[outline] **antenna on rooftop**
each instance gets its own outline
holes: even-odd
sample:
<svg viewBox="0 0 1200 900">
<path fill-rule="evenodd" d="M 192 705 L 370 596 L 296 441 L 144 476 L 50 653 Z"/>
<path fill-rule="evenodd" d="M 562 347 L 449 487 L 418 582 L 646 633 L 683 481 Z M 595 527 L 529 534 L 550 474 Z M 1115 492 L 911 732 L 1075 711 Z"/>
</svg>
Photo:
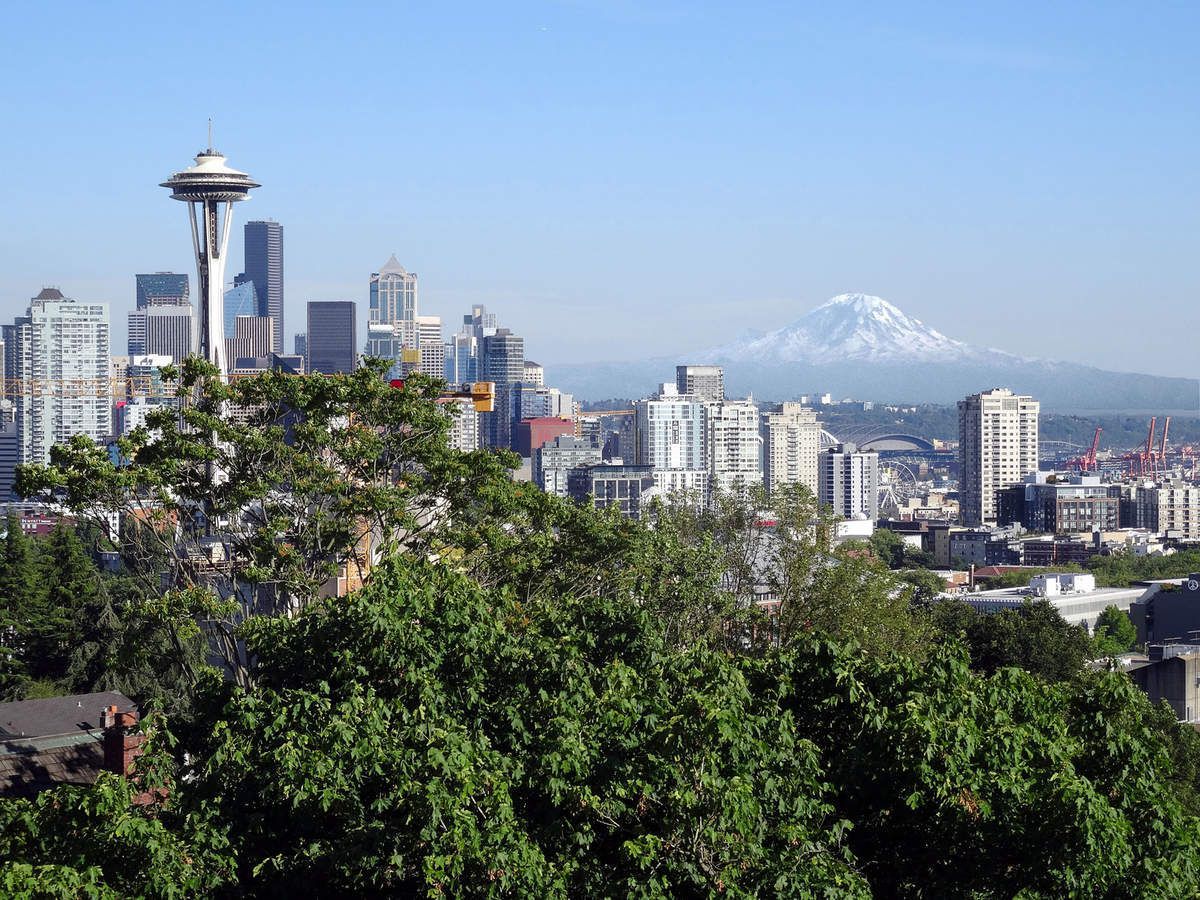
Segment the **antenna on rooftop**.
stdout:
<svg viewBox="0 0 1200 900">
<path fill-rule="evenodd" d="M 211 150 L 213 149 L 212 127 L 212 119 L 210 116 L 208 119 L 208 149 Z"/>
</svg>

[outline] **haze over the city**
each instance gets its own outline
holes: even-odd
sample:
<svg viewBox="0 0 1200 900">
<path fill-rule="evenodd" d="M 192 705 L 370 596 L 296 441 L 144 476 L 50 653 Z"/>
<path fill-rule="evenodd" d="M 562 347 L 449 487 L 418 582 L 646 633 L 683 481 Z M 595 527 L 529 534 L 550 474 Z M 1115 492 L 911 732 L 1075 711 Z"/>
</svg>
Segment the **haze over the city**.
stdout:
<svg viewBox="0 0 1200 900">
<path fill-rule="evenodd" d="M 1200 328 L 1197 194 L 1194 42 L 1200 9 L 1186 5 L 1028 4 L 985 12 L 921 4 L 796 9 L 790 4 L 560 3 L 440 5 L 211 5 L 204 10 L 79 4 L 14 7 L 1 37 L 6 227 L 0 239 L 0 314 L 11 320 L 44 285 L 57 285 L 73 298 L 111 303 L 114 347 L 123 345 L 123 313 L 133 305 L 133 273 L 169 269 L 195 276 L 184 212 L 156 185 L 206 144 L 206 118 L 214 118 L 214 145 L 263 184 L 237 219 L 275 218 L 286 227 L 286 333 L 302 331 L 306 300 L 349 299 L 364 313 L 368 275 L 392 254 L 421 277 L 421 308 L 451 324 L 473 303 L 485 303 L 525 336 L 529 356 L 547 363 L 659 356 L 717 345 L 743 329 L 776 329 L 845 290 L 878 294 L 948 335 L 980 346 L 1128 371 L 1195 376 L 1197 367 L 1176 338 Z M 198 55 L 209 40 L 222 54 L 212 65 Z M 228 272 L 240 271 L 237 238 Z"/>
</svg>

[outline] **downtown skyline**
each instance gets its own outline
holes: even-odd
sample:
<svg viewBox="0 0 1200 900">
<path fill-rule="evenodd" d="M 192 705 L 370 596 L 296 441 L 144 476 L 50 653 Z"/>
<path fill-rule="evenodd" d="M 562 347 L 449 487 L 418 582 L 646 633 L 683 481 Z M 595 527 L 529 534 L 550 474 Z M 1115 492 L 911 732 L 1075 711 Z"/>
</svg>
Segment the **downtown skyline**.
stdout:
<svg viewBox="0 0 1200 900">
<path fill-rule="evenodd" d="M 307 300 L 354 300 L 364 321 L 368 277 L 390 253 L 421 277 L 423 309 L 450 322 L 476 302 L 501 311 L 545 363 L 631 359 L 704 349 L 745 328 L 779 328 L 843 290 L 877 293 L 955 337 L 981 345 L 1129 371 L 1196 376 L 1187 355 L 1165 352 L 1157 321 L 1130 329 L 1135 310 L 1153 304 L 1175 331 L 1200 328 L 1193 246 L 1199 229 L 1189 151 L 1196 127 L 1179 116 L 1197 83 L 1184 43 L 1197 14 L 1179 9 L 1144 15 L 1111 7 L 1032 12 L 1008 21 L 917 6 L 864 19 L 762 8 L 526 4 L 504 12 L 465 6 L 453 13 L 298 7 L 286 19 L 248 10 L 248 24 L 273 36 L 259 66 L 219 75 L 210 101 L 191 97 L 198 71 L 158 66 L 154 84 L 137 73 L 178 54 L 165 13 L 148 13 L 119 34 L 100 12 L 81 7 L 79 33 L 62 34 L 64 65 L 47 69 L 29 46 L 4 37 L 5 65 L 32 76 L 3 89 L 14 134 L 70 133 L 34 155 L 14 141 L 0 155 L 24 176 L 8 193 L 11 227 L 0 241 L 0 311 L 10 319 L 46 284 L 118 312 L 133 307 L 133 273 L 168 269 L 195 277 L 183 215 L 153 186 L 204 144 L 205 119 L 214 117 L 214 144 L 264 183 L 238 220 L 276 219 L 287 232 L 285 346 L 302 326 Z M 348 62 L 379 29 L 420 34 L 395 67 L 348 66 L 321 82 L 303 64 L 313 53 Z M 240 245 L 231 254 L 226 275 L 242 271 Z M 137 67 L 125 57 L 133 45 L 147 48 Z M 114 314 L 114 346 L 121 346 L 123 318 Z M 23 9 L 27 32 L 45 15 Z"/>
</svg>

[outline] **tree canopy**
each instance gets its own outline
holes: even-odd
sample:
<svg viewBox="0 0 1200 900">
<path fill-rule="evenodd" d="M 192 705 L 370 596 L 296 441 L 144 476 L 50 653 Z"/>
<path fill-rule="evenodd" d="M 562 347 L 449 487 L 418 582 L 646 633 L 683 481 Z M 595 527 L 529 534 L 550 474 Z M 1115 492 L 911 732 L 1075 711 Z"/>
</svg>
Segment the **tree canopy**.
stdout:
<svg viewBox="0 0 1200 900">
<path fill-rule="evenodd" d="M 836 543 L 807 491 L 777 491 L 767 520 L 759 496 L 720 499 L 711 509 L 658 503 L 645 523 L 564 501 L 508 478 L 508 455 L 450 452 L 433 383 L 392 390 L 376 374 L 229 385 L 192 381 L 208 397 L 182 413 L 186 428 L 136 435 L 117 466 L 81 440 L 56 453 L 53 465 L 25 472 L 26 482 L 83 511 L 142 504 L 121 576 L 85 579 L 76 540 L 64 530 L 34 550 L 13 535 L 0 577 L 20 599 L 40 558 L 62 563 L 30 596 L 60 623 L 49 639 L 71 679 L 101 686 L 123 671 L 180 688 L 188 710 L 157 726 L 133 781 L 104 776 L 94 789 L 60 788 L 31 801 L 0 800 L 0 887 L 13 896 L 686 896 L 1125 897 L 1193 895 L 1200 867 L 1197 742 L 1118 673 L 1087 671 L 1091 640 L 1044 603 L 989 617 L 956 602 L 924 603 L 925 580 L 891 572 L 867 543 Z M 195 615 L 219 608 L 220 594 L 200 578 L 151 591 L 154 573 L 188 571 L 175 546 L 227 528 L 242 560 L 231 577 L 256 586 L 277 583 L 288 602 L 224 624 L 244 672 L 228 678 L 186 655 L 200 634 Z M 353 558 L 365 533 L 379 536 L 362 588 L 337 597 L 321 586 Z M 206 496 L 199 464 L 219 452 L 224 480 Z M 147 650 L 169 661 L 147 669 Z"/>
</svg>

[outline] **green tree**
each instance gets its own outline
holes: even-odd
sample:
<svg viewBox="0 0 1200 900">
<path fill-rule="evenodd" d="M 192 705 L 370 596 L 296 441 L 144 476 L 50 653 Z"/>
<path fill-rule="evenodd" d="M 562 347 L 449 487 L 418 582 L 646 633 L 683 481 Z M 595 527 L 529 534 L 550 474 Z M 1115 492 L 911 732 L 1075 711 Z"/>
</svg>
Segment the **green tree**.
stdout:
<svg viewBox="0 0 1200 900">
<path fill-rule="evenodd" d="M 980 613 L 961 601 L 949 600 L 935 603 L 931 610 L 933 626 L 944 634 L 960 638 L 967 645 L 973 669 L 990 674 L 1004 667 L 1017 667 L 1048 681 L 1054 682 L 1074 679 L 1082 672 L 1091 656 L 1091 642 L 1084 629 L 1067 624 L 1058 612 L 1045 600 L 1028 601 L 1019 609 L 1010 609 L 995 613 Z"/>
<path fill-rule="evenodd" d="M 27 662 L 31 675 L 37 678 L 58 683 L 64 691 L 70 688 L 66 679 L 72 653 L 80 641 L 78 610 L 96 605 L 100 597 L 99 575 L 71 526 L 59 521 L 41 546 L 40 575 L 42 588 L 35 606 L 30 610 L 27 640 Z"/>
<path fill-rule="evenodd" d="M 189 358 L 180 370 L 164 369 L 164 379 L 177 379 L 181 409 L 165 408 L 150 415 L 147 426 L 119 440 L 119 462 L 84 436 L 52 449 L 50 465 L 20 466 L 17 489 L 23 496 L 58 502 L 106 533 L 113 516 L 127 524 L 118 540 L 130 573 L 144 579 L 148 594 L 158 594 L 163 573 L 154 561 L 167 562 L 172 588 L 163 617 L 177 623 L 199 618 L 228 672 L 244 683 L 253 668 L 237 632 L 237 623 L 253 614 L 293 613 L 316 599 L 339 572 L 352 579 L 364 575 L 371 560 L 393 549 L 435 554 L 446 544 L 440 535 L 467 520 L 491 516 L 487 490 L 507 479 L 511 455 L 457 453 L 446 446 L 450 415 L 435 402 L 441 382 L 415 375 L 397 390 L 381 378 L 385 365 L 374 360 L 350 375 L 297 377 L 278 372 L 226 382 L 203 360 Z"/>
<path fill-rule="evenodd" d="M 156 746 L 160 732 L 147 721 L 151 739 L 149 752 L 138 760 L 135 780 L 103 772 L 93 787 L 64 787 L 42 793 L 32 800 L 0 800 L 0 896 L 16 898 L 143 897 L 162 898 L 211 895 L 221 886 L 232 886 L 232 863 L 223 829 L 202 812 L 183 814 L 173 802 L 179 786 L 170 778 L 170 761 Z"/>
<path fill-rule="evenodd" d="M 941 576 L 927 569 L 920 568 L 897 572 L 896 579 L 911 587 L 910 601 L 915 604 L 922 605 L 930 604 L 946 591 L 946 583 Z"/>
<path fill-rule="evenodd" d="M 23 696 L 29 677 L 29 646 L 31 621 L 40 610 L 41 589 L 29 539 L 24 535 L 19 519 L 15 513 L 10 512 L 7 517 L 3 554 L 0 558 L 0 700 L 10 700 Z"/>
<path fill-rule="evenodd" d="M 1137 630 L 1128 615 L 1115 606 L 1110 605 L 1103 610 L 1098 617 L 1094 631 L 1094 654 L 1102 656 L 1109 656 L 1128 652 L 1137 641 Z"/>
<path fill-rule="evenodd" d="M 506 590 L 486 591 L 460 575 L 418 561 L 394 559 L 350 602 L 329 602 L 300 619 L 257 619 L 247 633 L 261 666 L 255 689 L 213 698 L 220 718 L 195 756 L 191 802 L 208 806 L 229 826 L 242 884 L 256 894 L 290 894 L 317 882 L 338 893 L 550 896 L 803 894 L 821 890 L 866 893 L 843 849 L 844 828 L 828 807 L 813 747 L 777 708 L 773 691 L 758 692 L 730 655 L 704 647 L 671 650 L 657 622 L 633 600 L 562 596 L 552 603 L 518 599 Z"/>
</svg>

